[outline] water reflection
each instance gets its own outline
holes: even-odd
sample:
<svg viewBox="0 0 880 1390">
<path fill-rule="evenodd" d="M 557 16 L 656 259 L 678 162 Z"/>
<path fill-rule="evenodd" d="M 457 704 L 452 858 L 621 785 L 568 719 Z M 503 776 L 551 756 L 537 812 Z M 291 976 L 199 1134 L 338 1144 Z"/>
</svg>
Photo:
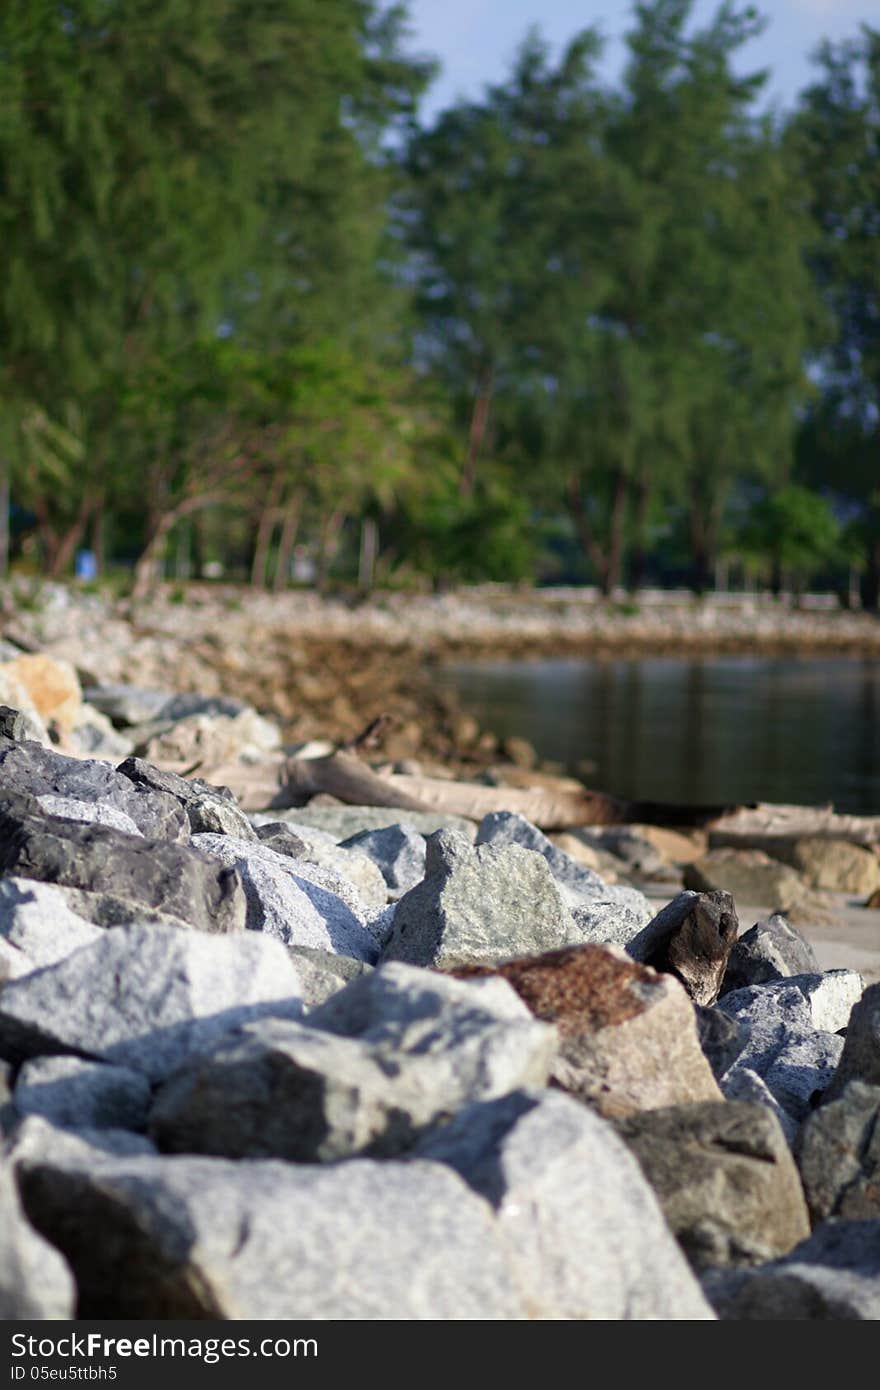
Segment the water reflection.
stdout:
<svg viewBox="0 0 880 1390">
<path fill-rule="evenodd" d="M 746 801 L 755 799 L 811 803 L 834 801 L 839 809 L 857 813 L 880 814 L 880 663 L 876 659 L 700 658 L 649 658 L 467 663 L 446 670 L 441 678 L 457 690 L 465 708 L 498 734 L 524 736 L 547 758 L 557 760 L 574 771 L 581 759 L 593 760 L 597 769 L 591 784 L 627 797 L 681 801 Z"/>
</svg>

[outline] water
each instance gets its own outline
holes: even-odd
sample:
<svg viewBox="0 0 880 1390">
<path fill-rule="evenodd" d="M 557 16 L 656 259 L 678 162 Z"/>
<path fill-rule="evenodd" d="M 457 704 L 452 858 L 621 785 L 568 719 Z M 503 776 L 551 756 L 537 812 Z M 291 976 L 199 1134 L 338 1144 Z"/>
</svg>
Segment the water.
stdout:
<svg viewBox="0 0 880 1390">
<path fill-rule="evenodd" d="M 694 659 L 663 657 L 470 662 L 449 668 L 441 676 L 483 726 L 502 736 L 520 735 L 534 745 L 542 758 L 556 760 L 575 773 L 580 760 L 593 761 L 596 770 L 585 777 L 591 786 L 628 798 L 690 802 L 738 802 L 758 800 L 811 804 L 833 801 L 839 811 L 880 815 L 880 660 L 864 658 L 753 658 L 732 656 Z"/>
</svg>

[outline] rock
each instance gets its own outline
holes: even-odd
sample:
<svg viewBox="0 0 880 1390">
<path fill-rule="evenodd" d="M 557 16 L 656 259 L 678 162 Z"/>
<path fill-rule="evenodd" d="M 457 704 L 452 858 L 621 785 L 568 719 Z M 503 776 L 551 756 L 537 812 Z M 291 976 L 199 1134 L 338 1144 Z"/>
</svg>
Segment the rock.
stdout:
<svg viewBox="0 0 880 1390">
<path fill-rule="evenodd" d="M 559 1054 L 552 1071 L 554 1083 L 606 1115 L 619 1116 L 672 1104 L 721 1099 L 721 1094 L 699 1044 L 692 1005 L 677 981 L 631 961 L 620 949 L 589 944 L 504 963 L 490 972 L 508 981 L 538 1019 L 556 1024 L 560 1035 Z M 460 969 L 461 977 L 473 978 L 490 973 L 484 966 Z"/>
<path fill-rule="evenodd" d="M 721 1079 L 721 1085 L 725 1098 L 731 1102 L 745 1101 L 750 1104 L 766 1106 L 775 1116 L 790 1146 L 794 1144 L 799 1128 L 798 1121 L 784 1109 L 757 1072 L 746 1066 L 740 1065 L 728 1070 Z"/>
<path fill-rule="evenodd" d="M 588 831 L 590 841 L 599 849 L 614 856 L 616 860 L 621 861 L 625 872 L 639 878 L 662 878 L 667 874 L 668 863 L 651 839 L 629 825 L 621 825 Z"/>
<path fill-rule="evenodd" d="M 556 881 L 563 888 L 565 899 L 569 904 L 600 896 L 605 888 L 602 879 L 595 873 L 577 862 L 551 842 L 545 835 L 522 816 L 506 812 L 495 812 L 484 817 L 477 830 L 476 844 L 502 846 L 514 844 L 542 855 L 547 862 Z"/>
<path fill-rule="evenodd" d="M 495 1208 L 499 1230 L 531 1318 L 608 1320 L 613 1319 L 705 1319 L 709 1314 L 698 1287 L 668 1229 L 653 1194 L 634 1158 L 609 1125 L 566 1096 L 543 1092 L 520 1092 L 496 1101 L 471 1106 L 421 1140 L 415 1156 L 449 1164 Z"/>
<path fill-rule="evenodd" d="M 135 753 L 153 764 L 189 767 L 197 763 L 218 764 L 237 761 L 261 761 L 268 754 L 277 752 L 280 746 L 280 735 L 277 727 L 248 707 L 233 717 L 205 712 L 178 718 L 169 724 L 164 712 L 157 727 L 139 730 L 140 737 L 135 748 Z"/>
<path fill-rule="evenodd" d="M 338 846 L 332 836 L 311 827 L 282 822 L 276 822 L 258 827 L 257 836 L 260 842 L 276 852 L 298 861 L 303 865 L 312 865 L 319 869 L 326 869 L 353 885 L 357 892 L 360 908 L 372 914 L 384 911 L 388 898 L 385 881 L 379 868 L 368 855 L 345 845 Z"/>
<path fill-rule="evenodd" d="M 825 1102 L 839 1098 L 849 1081 L 858 1080 L 870 1085 L 880 1085 L 880 982 L 868 987 L 853 1008 L 848 1023 L 845 1043 L 837 1070 L 823 1098 Z"/>
<path fill-rule="evenodd" d="M 4 1233 L 0 1245 L 0 1321 L 73 1319 L 76 1290 L 71 1272 L 62 1256 L 32 1228 L 24 1215 L 11 1167 L 7 1162 L 0 1161 L 0 1229 Z"/>
<path fill-rule="evenodd" d="M 625 871 L 625 865 L 613 856 L 581 838 L 577 832 L 556 832 L 548 837 L 558 849 L 564 852 L 579 865 L 595 872 L 606 885 L 615 884 L 620 874 Z"/>
<path fill-rule="evenodd" d="M 522 1012 L 504 1019 L 480 1007 L 484 992 L 450 980 L 425 986 L 413 967 L 389 966 L 399 987 L 394 1021 L 383 1018 L 355 1038 L 321 1030 L 321 1009 L 310 1015 L 310 1027 L 276 1019 L 247 1025 L 225 1039 L 209 1054 L 171 1078 L 157 1095 L 150 1122 L 150 1131 L 161 1150 L 244 1158 L 276 1157 L 298 1162 L 327 1162 L 355 1156 L 389 1157 L 411 1147 L 421 1129 L 478 1099 L 489 1099 L 525 1085 L 544 1085 L 555 1049 L 555 1030 L 535 1022 L 515 998 L 511 1001 Z M 374 993 L 373 976 L 363 988 Z M 406 999 L 412 1015 L 406 1020 Z"/>
<path fill-rule="evenodd" d="M 13 1098 L 16 1109 L 23 1115 L 40 1115 L 55 1125 L 74 1128 L 114 1128 L 134 1130 L 145 1130 L 151 1099 L 150 1084 L 144 1075 L 129 1068 L 88 1061 L 73 1056 L 46 1056 L 27 1061 L 20 1069 Z"/>
<path fill-rule="evenodd" d="M 877 889 L 864 904 L 865 908 L 873 910 L 880 910 L 880 889 Z"/>
<path fill-rule="evenodd" d="M 880 887 L 880 858 L 869 849 L 841 840 L 815 837 L 796 840 L 792 848 L 792 861 L 808 884 L 816 890 L 859 895 L 869 895 Z"/>
<path fill-rule="evenodd" d="M 131 752 L 132 740 L 117 732 L 108 718 L 97 710 L 84 703 L 79 712 L 76 721 L 66 741 L 67 749 L 80 756 L 93 757 L 114 762 L 125 757 Z"/>
<path fill-rule="evenodd" d="M 315 805 L 314 801 L 307 807 L 252 815 L 252 823 L 258 826 L 269 821 L 290 821 L 299 826 L 310 826 L 327 832 L 341 842 L 362 831 L 387 828 L 399 824 L 426 837 L 440 830 L 453 830 L 473 842 L 476 832 L 475 823 L 467 818 L 443 813 L 402 811 L 398 808 L 344 805 Z"/>
<path fill-rule="evenodd" d="M 423 1320 L 484 1319 L 519 1319 L 528 1316 L 512 1278 L 490 1209 L 453 1173 L 435 1164 L 361 1160 L 325 1167 L 296 1166 L 274 1161 L 237 1162 L 219 1159 L 147 1157 L 78 1165 L 47 1161 L 21 1166 L 19 1180 L 29 1218 L 64 1252 L 77 1278 L 80 1318 L 344 1320 L 380 1319 Z"/>
<path fill-rule="evenodd" d="M 578 940 L 579 932 L 543 857 L 514 844 L 472 846 L 462 837 L 444 830 L 427 839 L 426 879 L 398 901 L 392 933 L 381 958 L 446 969 L 470 961 L 489 961 L 538 952 Z"/>
<path fill-rule="evenodd" d="M 821 1226 L 787 1256 L 753 1271 L 741 1272 L 736 1279 L 708 1279 L 703 1286 L 724 1320 L 880 1320 L 880 1250 L 876 1221 L 832 1221 Z"/>
<path fill-rule="evenodd" d="M 135 907 L 155 910 L 176 918 L 202 932 L 219 933 L 241 931 L 245 923 L 246 903 L 243 885 L 234 868 L 218 866 L 216 859 L 185 845 L 133 836 L 103 825 L 86 825 L 40 813 L 31 798 L 0 796 L 0 874 L 28 878 L 119 898 Z"/>
<path fill-rule="evenodd" d="M 361 961 L 312 948 L 288 947 L 288 951 L 295 961 L 300 985 L 301 997 L 307 1011 L 321 1005 L 341 990 L 362 971 L 367 971 L 374 968 Z M 356 971 L 350 975 L 345 967 L 354 967 Z M 339 963 L 344 969 L 336 968 Z"/>
<path fill-rule="evenodd" d="M 50 739 L 44 725 L 35 712 L 29 712 L 6 705 L 0 705 L 0 738 L 5 738 L 18 742 L 33 741 L 45 746 L 50 746 Z"/>
<path fill-rule="evenodd" d="M 7 1144 L 6 1153 L 10 1165 L 17 1169 L 22 1165 L 37 1162 L 93 1165 L 109 1158 L 125 1158 L 157 1155 L 155 1147 L 146 1135 L 116 1128 L 85 1128 L 59 1127 L 40 1115 L 30 1114 L 20 1120 Z"/>
<path fill-rule="evenodd" d="M 248 843 L 229 836 L 196 835 L 192 843 L 241 876 L 247 900 L 247 924 L 250 930 L 263 932 L 287 944 L 299 944 L 327 949 L 371 963 L 376 959 L 378 948 L 366 925 L 364 908 L 355 889 L 330 871 L 278 854 L 259 843 Z"/>
<path fill-rule="evenodd" d="M 100 929 L 71 910 L 62 893 L 56 886 L 27 879 L 10 878 L 0 879 L 0 968 L 5 965 L 9 976 L 13 978 L 55 963 L 100 937 Z"/>
<path fill-rule="evenodd" d="M 26 654 L 3 664 L 3 674 L 25 687 L 37 712 L 46 725 L 53 724 L 67 733 L 75 726 L 82 702 L 82 693 L 75 669 L 69 662 L 42 654 Z"/>
<path fill-rule="evenodd" d="M 733 901 L 728 893 L 719 891 L 700 893 L 686 891 L 681 893 L 656 915 L 627 945 L 627 951 L 634 959 L 677 977 L 696 1004 L 709 1006 L 717 999 L 730 954 L 737 937 L 738 921 Z"/>
<path fill-rule="evenodd" d="M 880 1087 L 852 1080 L 843 1089 L 838 1099 L 829 1102 L 807 1118 L 798 1136 L 795 1152 L 812 1218 L 818 1223 L 832 1216 L 849 1219 L 880 1219 Z"/>
<path fill-rule="evenodd" d="M 348 850 L 357 850 L 367 856 L 378 868 L 386 886 L 388 898 L 396 901 L 425 878 L 426 850 L 425 837 L 407 826 L 399 824 L 377 830 L 360 832 L 342 842 L 342 847 Z"/>
<path fill-rule="evenodd" d="M 213 1046 L 227 1030 L 264 1016 L 297 1017 L 303 1012 L 295 966 L 280 944 L 257 934 L 215 936 L 152 925 L 115 928 L 103 932 L 99 940 L 52 966 L 7 984 L 0 994 L 0 1056 L 15 1062 L 42 1055 L 70 1054 L 132 1068 L 156 1081 Z"/>
<path fill-rule="evenodd" d="M 169 691 L 142 689 L 136 686 L 117 683 L 86 687 L 84 697 L 88 704 L 107 717 L 116 728 L 124 728 L 149 722 L 158 718 L 163 708 L 175 696 Z"/>
<path fill-rule="evenodd" d="M 685 868 L 684 881 L 687 888 L 702 892 L 724 890 L 736 900 L 748 903 L 766 905 L 783 912 L 795 904 L 803 897 L 807 885 L 793 869 L 772 859 L 761 850 L 714 849 Z"/>
<path fill-rule="evenodd" d="M 808 940 L 780 914 L 775 914 L 766 921 L 759 922 L 741 936 L 732 948 L 721 989 L 721 995 L 737 989 L 778 980 L 795 975 L 818 973 L 820 968 L 814 952 Z"/>
<path fill-rule="evenodd" d="M 760 1263 L 786 1253 L 810 1234 L 809 1218 L 797 1170 L 779 1122 L 766 1106 L 733 1101 L 704 1103 L 651 1110 L 617 1122 L 616 1129 L 638 1160 L 658 1198 L 669 1225 L 694 1267 Z"/>
<path fill-rule="evenodd" d="M 48 729 L 35 706 L 29 692 L 23 683 L 10 674 L 11 661 L 3 660 L 0 664 L 0 700 L 3 708 L 12 711 L 12 717 L 6 716 L 7 728 L 20 730 L 17 741 L 23 738 L 50 747 L 52 742 Z M 6 732 L 3 737 L 17 737 L 12 732 Z"/>
<path fill-rule="evenodd" d="M 700 858 L 707 850 L 707 837 L 705 832 L 698 830 L 682 831 L 645 824 L 631 823 L 627 828 L 634 834 L 651 844 L 667 865 L 681 866 Z"/>
<path fill-rule="evenodd" d="M 816 1030 L 807 988 L 798 988 L 797 979 L 811 981 L 817 977 L 796 977 L 771 985 L 756 986 L 732 992 L 720 999 L 718 1007 L 745 1025 L 749 1031 L 749 1039 L 742 1053 L 725 1078 L 723 1090 L 729 1098 L 738 1071 L 744 1067 L 756 1072 L 785 1111 L 796 1121 L 802 1120 L 830 1082 L 843 1048 L 842 1039 L 835 1033 Z"/>
<path fill-rule="evenodd" d="M 718 1008 L 695 1005 L 695 1016 L 699 1043 L 716 1079 L 720 1081 L 742 1052 L 749 1036 L 747 1027 Z"/>
<path fill-rule="evenodd" d="M 129 780 L 133 785 L 173 797 L 183 808 L 191 834 L 204 833 L 227 834 L 243 840 L 255 841 L 256 835 L 245 813 L 240 809 L 231 793 L 224 788 L 216 788 L 198 779 L 190 781 L 169 772 L 164 772 L 139 758 L 130 756 L 118 765 L 117 772 Z"/>
<path fill-rule="evenodd" d="M 638 890 L 624 885 L 605 885 L 601 895 L 571 905 L 570 910 L 578 931 L 578 940 L 585 943 L 616 945 L 626 949 L 654 916 L 653 908 Z"/>
<path fill-rule="evenodd" d="M 107 764 L 98 760 L 71 758 L 34 744 L 0 743 L 0 796 L 11 794 L 29 796 L 49 815 L 71 814 L 77 819 L 84 819 L 89 806 L 95 808 L 95 815 L 105 815 L 104 821 L 130 833 L 136 830 L 148 838 L 184 842 L 189 839 L 186 817 L 175 799 L 161 792 L 138 788 Z M 108 812 L 119 813 L 126 818 L 124 823 L 112 820 Z M 64 803 L 73 803 L 82 810 L 65 812 Z"/>
</svg>

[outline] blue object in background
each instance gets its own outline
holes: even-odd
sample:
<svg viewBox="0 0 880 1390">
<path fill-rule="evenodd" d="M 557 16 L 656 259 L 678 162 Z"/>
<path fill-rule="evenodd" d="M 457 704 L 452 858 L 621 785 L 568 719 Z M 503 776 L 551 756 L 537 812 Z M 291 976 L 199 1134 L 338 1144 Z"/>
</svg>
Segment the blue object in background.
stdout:
<svg viewBox="0 0 880 1390">
<path fill-rule="evenodd" d="M 75 577 L 80 580 L 91 581 L 97 579 L 97 562 L 95 553 L 91 550 L 84 550 L 77 551 L 75 559 Z"/>
</svg>

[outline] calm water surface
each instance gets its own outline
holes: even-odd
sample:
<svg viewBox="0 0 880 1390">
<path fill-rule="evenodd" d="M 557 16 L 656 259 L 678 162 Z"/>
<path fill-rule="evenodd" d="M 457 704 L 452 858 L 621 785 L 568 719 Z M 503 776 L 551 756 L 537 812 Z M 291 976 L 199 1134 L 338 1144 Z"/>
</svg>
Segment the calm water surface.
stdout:
<svg viewBox="0 0 880 1390">
<path fill-rule="evenodd" d="M 705 802 L 762 800 L 810 804 L 834 801 L 839 810 L 880 815 L 880 660 L 852 658 L 809 659 L 726 657 L 700 658 L 644 658 L 467 663 L 448 668 L 441 679 L 457 691 L 464 708 L 500 736 L 518 735 L 530 741 L 544 758 L 556 760 L 575 772 L 579 761 L 590 759 L 597 769 L 587 778 L 592 786 L 630 798 Z"/>
</svg>

